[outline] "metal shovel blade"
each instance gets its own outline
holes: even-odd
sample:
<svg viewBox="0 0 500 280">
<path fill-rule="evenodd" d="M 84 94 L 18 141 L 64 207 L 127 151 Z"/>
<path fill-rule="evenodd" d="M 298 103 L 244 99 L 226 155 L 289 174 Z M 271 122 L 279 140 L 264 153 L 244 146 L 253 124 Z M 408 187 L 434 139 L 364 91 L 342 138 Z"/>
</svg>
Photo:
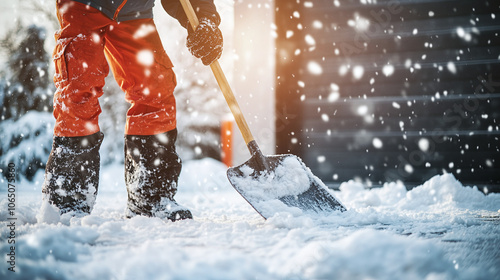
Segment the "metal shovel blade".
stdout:
<svg viewBox="0 0 500 280">
<path fill-rule="evenodd" d="M 258 150 L 248 161 L 241 165 L 236 167 L 230 168 L 227 173 L 228 179 L 232 185 L 242 196 L 260 215 L 266 219 L 279 212 L 290 212 L 295 207 L 306 213 L 315 213 L 337 211 L 345 211 L 346 209 L 327 189 L 327 188 L 320 179 L 313 175 L 299 157 L 292 155 L 281 155 L 265 156 Z"/>
</svg>

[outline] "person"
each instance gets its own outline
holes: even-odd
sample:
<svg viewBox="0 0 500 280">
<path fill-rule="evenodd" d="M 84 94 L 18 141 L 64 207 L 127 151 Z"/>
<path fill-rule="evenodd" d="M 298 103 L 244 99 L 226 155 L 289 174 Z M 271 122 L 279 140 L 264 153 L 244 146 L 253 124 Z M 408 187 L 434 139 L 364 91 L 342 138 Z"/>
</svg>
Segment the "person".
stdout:
<svg viewBox="0 0 500 280">
<path fill-rule="evenodd" d="M 53 54 L 55 69 L 54 81 L 56 86 L 53 103 L 55 123 L 52 149 L 47 162 L 42 190 L 44 200 L 57 207 L 61 215 L 67 213 L 71 215 L 89 214 L 94 206 L 98 189 L 100 164 L 99 149 L 104 136 L 99 127 L 98 118 L 101 111 L 98 98 L 103 95 L 104 81 L 110 67 L 117 82 L 125 94 L 125 98 L 131 105 L 127 112 L 125 128 L 125 180 L 128 196 L 126 217 L 138 215 L 165 218 L 173 221 L 192 218 L 191 212 L 174 200 L 182 164 L 174 146 L 177 139 L 175 99 L 173 93 L 176 83 L 172 62 L 162 46 L 153 18 L 152 10 L 155 0 L 57 0 L 57 12 L 60 28 L 55 34 L 56 44 Z M 161 4 L 166 12 L 177 20 L 188 32 L 186 45 L 193 55 L 202 60 L 203 64 L 208 65 L 221 56 L 223 38 L 219 29 L 220 17 L 212 0 L 190 0 L 201 22 L 195 31 L 191 28 L 179 0 L 162 0 Z"/>
</svg>

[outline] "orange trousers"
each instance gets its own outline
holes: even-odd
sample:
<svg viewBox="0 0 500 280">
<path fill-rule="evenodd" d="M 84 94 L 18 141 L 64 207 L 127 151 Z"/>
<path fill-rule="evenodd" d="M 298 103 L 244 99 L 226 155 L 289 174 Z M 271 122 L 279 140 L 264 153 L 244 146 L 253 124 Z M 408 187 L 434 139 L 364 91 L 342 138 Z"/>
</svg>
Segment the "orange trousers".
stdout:
<svg viewBox="0 0 500 280">
<path fill-rule="evenodd" d="M 91 135 L 99 131 L 98 117 L 101 112 L 98 98 L 103 95 L 103 87 L 110 67 L 118 84 L 125 93 L 125 98 L 131 105 L 127 113 L 125 131 L 126 135 L 154 135 L 176 129 L 176 107 L 173 92 L 176 85 L 176 80 L 171 61 L 165 52 L 156 29 L 153 19 L 141 19 L 118 22 L 107 17 L 98 10 L 83 4 L 67 0 L 59 0 L 57 4 L 57 14 L 61 29 L 55 33 L 56 44 L 53 56 L 55 67 L 54 81 L 57 89 L 54 96 L 54 116 L 56 120 L 54 136 L 70 137 Z"/>
</svg>

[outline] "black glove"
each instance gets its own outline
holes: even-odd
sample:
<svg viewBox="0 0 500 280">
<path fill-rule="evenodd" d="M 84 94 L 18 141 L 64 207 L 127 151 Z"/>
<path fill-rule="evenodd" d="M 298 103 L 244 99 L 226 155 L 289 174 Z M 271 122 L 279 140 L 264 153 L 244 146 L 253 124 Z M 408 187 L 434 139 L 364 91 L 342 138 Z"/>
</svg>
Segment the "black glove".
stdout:
<svg viewBox="0 0 500 280">
<path fill-rule="evenodd" d="M 222 53 L 223 45 L 223 39 L 222 34 L 216 23 L 214 23 L 211 19 L 205 18 L 199 18 L 199 25 L 194 32 L 190 26 L 188 28 L 188 35 L 186 45 L 190 52 L 196 57 L 201 58 L 203 65 L 209 65 L 216 60 L 219 59 Z"/>
</svg>

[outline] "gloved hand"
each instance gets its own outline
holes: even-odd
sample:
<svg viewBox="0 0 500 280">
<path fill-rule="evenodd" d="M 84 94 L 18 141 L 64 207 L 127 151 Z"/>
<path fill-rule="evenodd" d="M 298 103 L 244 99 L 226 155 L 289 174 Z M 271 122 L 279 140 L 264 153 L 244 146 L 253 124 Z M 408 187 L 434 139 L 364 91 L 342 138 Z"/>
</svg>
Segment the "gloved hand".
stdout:
<svg viewBox="0 0 500 280">
<path fill-rule="evenodd" d="M 220 30 L 216 24 L 211 20 L 207 18 L 199 18 L 199 25 L 194 32 L 190 26 L 188 29 L 188 35 L 186 45 L 190 52 L 196 57 L 201 58 L 203 65 L 209 65 L 216 60 L 219 59 L 222 53 L 223 45 L 223 39 L 222 34 Z"/>
</svg>

